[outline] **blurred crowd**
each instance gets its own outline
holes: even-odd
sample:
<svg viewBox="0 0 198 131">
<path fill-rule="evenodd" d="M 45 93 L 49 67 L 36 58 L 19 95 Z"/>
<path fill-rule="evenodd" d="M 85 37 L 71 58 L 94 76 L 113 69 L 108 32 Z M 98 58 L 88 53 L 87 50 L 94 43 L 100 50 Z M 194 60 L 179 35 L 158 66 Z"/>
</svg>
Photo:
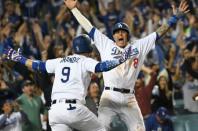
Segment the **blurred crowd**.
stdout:
<svg viewBox="0 0 198 131">
<path fill-rule="evenodd" d="M 0 0 L 0 105 L 1 109 L 0 122 L 0 130 L 5 130 L 6 126 L 10 126 L 8 121 L 6 124 L 4 116 L 10 112 L 16 112 L 17 120 L 9 122 L 21 124 L 17 121 L 23 121 L 23 131 L 29 131 L 50 130 L 47 121 L 47 111 L 51 103 L 50 94 L 54 77 L 53 74 L 49 74 L 38 72 L 34 72 L 23 65 L 22 64 L 8 61 L 3 57 L 3 49 L 9 46 L 15 49 L 21 48 L 23 56 L 33 59 L 44 60 L 70 55 L 72 52 L 72 41 L 75 36 L 85 32 L 72 15 L 70 11 L 65 6 L 62 0 Z M 198 0 L 191 0 L 189 3 L 190 12 L 178 22 L 176 26 L 159 41 L 157 41 L 156 46 L 148 55 L 136 82 L 135 87 L 135 94 L 142 113 L 145 120 L 150 119 L 152 113 L 156 113 L 160 114 L 159 111 L 165 111 L 159 107 L 165 107 L 168 111 L 170 115 L 175 115 L 178 111 L 174 108 L 176 99 L 183 99 L 184 103 L 184 109 L 188 112 L 198 112 L 198 102 L 193 101 L 192 97 L 198 90 Z M 112 38 L 112 34 L 111 30 L 113 25 L 117 22 L 122 21 L 129 25 L 131 33 L 131 41 L 141 38 L 155 31 L 161 24 L 166 23 L 168 19 L 172 14 L 171 4 L 178 4 L 181 0 L 88 0 L 79 0 L 78 7 L 81 11 L 95 26 L 110 38 Z M 102 74 L 92 74 L 92 81 L 89 87 L 88 94 L 86 99 L 88 108 L 97 115 L 97 109 L 99 105 L 100 95 L 103 89 L 103 81 Z M 100 57 L 96 49 L 92 54 L 93 58 L 100 60 Z"/>
</svg>

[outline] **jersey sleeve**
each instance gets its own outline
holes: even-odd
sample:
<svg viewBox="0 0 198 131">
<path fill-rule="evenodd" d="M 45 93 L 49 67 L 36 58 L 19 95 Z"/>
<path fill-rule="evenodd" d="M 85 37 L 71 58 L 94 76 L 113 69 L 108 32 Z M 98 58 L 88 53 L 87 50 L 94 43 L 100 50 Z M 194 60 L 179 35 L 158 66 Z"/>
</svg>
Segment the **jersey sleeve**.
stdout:
<svg viewBox="0 0 198 131">
<path fill-rule="evenodd" d="M 46 63 L 46 71 L 49 73 L 54 73 L 56 68 L 58 62 L 59 63 L 60 62 L 60 58 L 58 58 L 56 59 L 47 60 Z"/>
<path fill-rule="evenodd" d="M 146 56 L 150 50 L 155 48 L 155 42 L 157 38 L 157 36 L 156 32 L 153 33 L 139 40 L 138 39 L 136 43 L 135 41 L 135 46 L 139 48 L 140 52 L 144 55 L 142 56 Z"/>
<path fill-rule="evenodd" d="M 94 28 L 92 28 L 92 29 L 89 33 L 89 35 L 92 39 L 94 42 L 94 43 L 99 51 L 100 53 L 104 51 L 106 49 L 108 48 L 106 48 L 108 44 L 113 43 L 114 43 L 112 40 L 105 35 L 101 33 L 98 29 Z"/>
<path fill-rule="evenodd" d="M 96 66 L 99 62 L 91 58 L 87 58 L 83 61 L 83 65 L 85 69 L 86 70 L 93 73 L 95 72 L 95 68 Z"/>
</svg>

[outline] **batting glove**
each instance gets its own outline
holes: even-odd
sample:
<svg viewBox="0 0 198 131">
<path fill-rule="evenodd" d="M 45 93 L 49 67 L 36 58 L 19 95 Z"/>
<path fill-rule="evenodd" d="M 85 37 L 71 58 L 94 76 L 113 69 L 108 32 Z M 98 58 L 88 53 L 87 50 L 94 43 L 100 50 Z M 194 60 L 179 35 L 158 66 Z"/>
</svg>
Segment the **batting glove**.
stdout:
<svg viewBox="0 0 198 131">
<path fill-rule="evenodd" d="M 21 50 L 19 47 L 17 51 L 10 47 L 8 47 L 8 48 L 4 50 L 4 54 L 6 55 L 7 59 L 17 62 L 19 62 L 22 58 L 23 57 L 22 54 Z"/>
</svg>

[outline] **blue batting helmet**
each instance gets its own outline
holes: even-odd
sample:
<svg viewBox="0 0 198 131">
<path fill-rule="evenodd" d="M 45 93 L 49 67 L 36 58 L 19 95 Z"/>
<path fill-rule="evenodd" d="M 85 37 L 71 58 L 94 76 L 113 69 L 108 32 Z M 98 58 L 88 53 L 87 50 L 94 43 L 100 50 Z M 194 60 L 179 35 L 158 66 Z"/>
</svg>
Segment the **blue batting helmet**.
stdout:
<svg viewBox="0 0 198 131">
<path fill-rule="evenodd" d="M 123 30 L 127 32 L 128 34 L 128 41 L 130 38 L 130 32 L 129 28 L 127 24 L 122 22 L 120 22 L 116 23 L 113 27 L 112 32 L 112 34 L 116 34 L 114 33 L 119 30 Z"/>
<path fill-rule="evenodd" d="M 91 40 L 88 35 L 84 34 L 80 35 L 74 38 L 73 43 L 73 49 L 74 53 L 78 54 L 83 53 L 91 53 L 93 49 L 91 45 Z"/>
</svg>

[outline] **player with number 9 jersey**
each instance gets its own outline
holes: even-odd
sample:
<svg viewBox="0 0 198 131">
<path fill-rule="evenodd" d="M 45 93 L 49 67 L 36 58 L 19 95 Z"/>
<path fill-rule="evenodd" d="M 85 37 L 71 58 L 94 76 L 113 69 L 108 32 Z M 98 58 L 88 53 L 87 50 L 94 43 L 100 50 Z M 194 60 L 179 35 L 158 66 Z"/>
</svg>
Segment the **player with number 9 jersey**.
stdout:
<svg viewBox="0 0 198 131">
<path fill-rule="evenodd" d="M 55 75 L 51 96 L 52 100 L 57 99 L 61 97 L 63 97 L 62 94 L 68 98 L 66 99 L 74 99 L 74 98 L 79 100 L 83 103 L 85 103 L 85 101 L 84 99 L 87 93 L 87 88 L 91 80 L 90 74 L 91 72 L 95 72 L 95 67 L 98 62 L 97 61 L 90 58 L 86 57 L 82 55 L 75 54 L 73 55 L 62 58 L 58 58 L 53 60 L 47 60 L 46 63 L 46 69 L 48 73 L 54 73 Z"/>
<path fill-rule="evenodd" d="M 74 38 L 72 47 L 74 54 L 63 58 L 58 58 L 46 61 L 46 62 L 35 60 L 28 59 L 22 56 L 20 50 L 16 51 L 12 48 L 8 48 L 4 53 L 7 57 L 7 58 L 17 62 L 19 62 L 34 70 L 44 72 L 51 73 L 55 74 L 51 96 L 52 101 L 52 105 L 49 111 L 49 121 L 52 131 L 70 131 L 72 128 L 83 131 L 105 131 L 105 129 L 97 119 L 97 118 L 88 108 L 84 106 L 85 102 L 85 97 L 87 94 L 87 89 L 89 84 L 91 80 L 91 73 L 97 72 L 108 71 L 123 63 L 129 58 L 130 58 L 131 48 L 127 48 L 120 57 L 114 60 L 108 60 L 103 62 L 99 62 L 89 57 L 92 50 L 91 44 L 91 40 L 88 36 L 83 34 Z"/>
</svg>

